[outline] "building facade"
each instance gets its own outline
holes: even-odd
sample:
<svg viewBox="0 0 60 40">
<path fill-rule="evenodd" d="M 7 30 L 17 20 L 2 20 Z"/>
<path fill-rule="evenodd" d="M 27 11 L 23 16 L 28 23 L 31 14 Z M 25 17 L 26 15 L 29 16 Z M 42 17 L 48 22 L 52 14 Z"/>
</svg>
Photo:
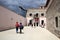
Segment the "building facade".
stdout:
<svg viewBox="0 0 60 40">
<path fill-rule="evenodd" d="M 26 17 L 27 19 L 27 24 L 28 26 L 31 22 L 33 26 L 41 26 L 42 24 L 42 19 L 46 26 L 46 10 L 44 9 L 39 9 L 41 8 L 37 9 L 28 9 Z M 45 26 L 45 28 L 46 28 L 46 27 Z"/>
</svg>

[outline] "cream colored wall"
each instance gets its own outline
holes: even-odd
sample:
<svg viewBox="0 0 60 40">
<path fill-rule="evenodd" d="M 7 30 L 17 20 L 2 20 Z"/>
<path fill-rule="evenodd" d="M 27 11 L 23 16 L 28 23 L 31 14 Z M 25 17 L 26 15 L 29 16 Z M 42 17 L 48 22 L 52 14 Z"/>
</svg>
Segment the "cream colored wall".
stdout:
<svg viewBox="0 0 60 40">
<path fill-rule="evenodd" d="M 27 19 L 27 24 L 28 24 L 30 19 L 33 19 L 34 16 L 37 12 L 38 14 L 39 18 L 40 22 L 39 20 L 39 25 L 41 25 L 41 20 L 44 20 L 45 26 L 46 24 L 46 10 L 44 9 L 28 9 L 26 17 Z M 44 13 L 44 17 L 42 19 L 41 14 L 42 13 Z M 32 16 L 30 18 L 29 14 L 32 13 Z M 33 21 L 34 24 L 34 19 Z M 45 27 L 46 29 L 46 26 Z"/>
<path fill-rule="evenodd" d="M 26 18 L 22 17 L 22 16 L 15 13 L 1 6 L 0 7 L 0 30 L 8 29 L 11 28 L 15 27 L 15 22 L 17 22 L 18 20 L 19 23 L 22 22 L 24 26 L 25 24 L 26 26 Z"/>
<path fill-rule="evenodd" d="M 28 9 L 26 17 L 29 17 L 29 15 L 31 12 L 33 17 L 34 15 L 34 14 L 38 13 L 39 15 L 40 16 L 41 16 L 41 12 L 42 14 L 43 12 L 46 17 L 46 10 L 44 9 Z"/>
</svg>

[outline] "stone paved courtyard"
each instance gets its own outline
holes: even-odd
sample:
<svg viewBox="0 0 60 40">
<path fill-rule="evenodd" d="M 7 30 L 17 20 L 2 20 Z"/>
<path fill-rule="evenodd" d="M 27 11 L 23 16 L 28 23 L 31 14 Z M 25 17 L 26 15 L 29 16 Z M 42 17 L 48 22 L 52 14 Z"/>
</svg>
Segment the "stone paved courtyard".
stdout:
<svg viewBox="0 0 60 40">
<path fill-rule="evenodd" d="M 0 40 L 60 40 L 60 39 L 55 36 L 55 35 L 51 33 L 47 30 L 43 28 L 39 27 L 31 28 L 33 27 L 25 27 L 23 31 L 25 33 L 22 34 L 18 33 L 18 35 L 15 31 L 15 29 L 8 30 L 6 31 L 0 32 Z"/>
</svg>

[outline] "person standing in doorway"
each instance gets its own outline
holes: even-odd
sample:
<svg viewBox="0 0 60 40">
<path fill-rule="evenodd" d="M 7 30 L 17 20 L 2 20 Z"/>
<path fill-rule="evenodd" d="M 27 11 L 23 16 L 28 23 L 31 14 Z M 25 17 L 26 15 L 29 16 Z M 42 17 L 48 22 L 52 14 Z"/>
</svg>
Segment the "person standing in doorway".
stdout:
<svg viewBox="0 0 60 40">
<path fill-rule="evenodd" d="M 15 25 L 16 27 L 16 33 L 18 33 L 18 29 L 19 25 L 17 21 Z"/>
</svg>

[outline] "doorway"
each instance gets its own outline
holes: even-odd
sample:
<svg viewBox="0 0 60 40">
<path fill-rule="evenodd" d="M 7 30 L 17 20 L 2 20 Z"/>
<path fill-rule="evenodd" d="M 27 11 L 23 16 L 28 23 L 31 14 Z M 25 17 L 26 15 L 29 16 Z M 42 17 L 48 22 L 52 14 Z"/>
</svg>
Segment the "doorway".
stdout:
<svg viewBox="0 0 60 40">
<path fill-rule="evenodd" d="M 40 27 L 46 28 L 46 17 L 40 17 Z"/>
<path fill-rule="evenodd" d="M 39 16 L 37 12 L 34 16 L 34 24 L 32 25 L 36 26 L 39 26 Z"/>
</svg>

